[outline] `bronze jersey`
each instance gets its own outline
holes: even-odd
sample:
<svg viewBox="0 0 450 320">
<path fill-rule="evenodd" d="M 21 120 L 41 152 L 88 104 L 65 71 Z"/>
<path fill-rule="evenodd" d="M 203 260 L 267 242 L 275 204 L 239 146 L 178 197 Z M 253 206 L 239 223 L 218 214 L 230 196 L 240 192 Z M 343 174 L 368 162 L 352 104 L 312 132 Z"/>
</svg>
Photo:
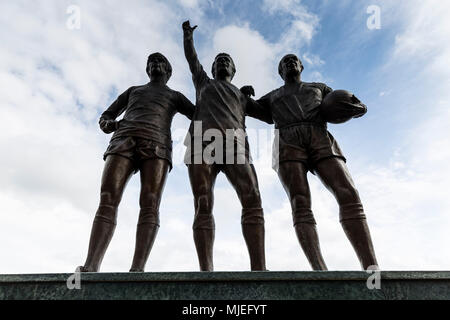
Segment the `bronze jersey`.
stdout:
<svg viewBox="0 0 450 320">
<path fill-rule="evenodd" d="M 177 112 L 183 113 L 191 120 L 194 112 L 194 105 L 182 94 L 169 88 L 168 86 L 160 86 L 149 83 L 145 85 L 131 87 L 119 96 L 105 112 L 100 116 L 106 119 L 113 120 L 125 112 L 123 119 L 119 121 L 119 127 L 114 133 L 112 140 L 117 138 L 128 137 L 136 137 L 151 140 L 170 148 L 172 143 L 170 130 L 172 119 Z"/>
</svg>

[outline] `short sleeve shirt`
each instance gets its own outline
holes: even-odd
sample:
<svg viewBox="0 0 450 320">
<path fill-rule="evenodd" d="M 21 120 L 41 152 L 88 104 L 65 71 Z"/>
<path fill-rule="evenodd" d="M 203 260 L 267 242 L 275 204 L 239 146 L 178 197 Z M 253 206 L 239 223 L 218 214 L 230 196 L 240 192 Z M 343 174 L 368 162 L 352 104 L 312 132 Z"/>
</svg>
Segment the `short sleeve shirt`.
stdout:
<svg viewBox="0 0 450 320">
<path fill-rule="evenodd" d="M 170 129 L 172 120 L 175 114 L 179 112 L 191 119 L 194 112 L 194 106 L 184 95 L 165 86 L 159 86 L 149 83 L 145 85 L 131 87 L 122 94 L 116 100 L 101 116 L 107 119 L 116 119 L 121 113 L 125 112 L 123 119 L 119 123 L 119 127 L 115 132 L 111 140 L 123 137 L 136 137 L 151 140 L 171 148 L 171 133 Z"/>
<path fill-rule="evenodd" d="M 209 78 L 200 63 L 197 63 L 192 75 L 194 84 L 196 91 L 196 109 L 193 117 L 193 121 L 202 121 L 202 135 L 206 129 L 218 129 L 225 135 L 227 129 L 240 129 L 245 130 L 245 111 L 247 99 L 236 86 L 226 81 L 222 81 Z M 191 124 L 190 133 L 192 136 L 194 132 Z"/>
<path fill-rule="evenodd" d="M 284 86 L 269 93 L 258 100 L 259 103 L 270 108 L 270 113 L 276 128 L 281 128 L 303 122 L 325 123 L 320 114 L 319 107 L 324 97 L 333 90 L 331 88 L 322 83 L 313 83 L 301 82 L 301 83 L 289 88 Z"/>
</svg>

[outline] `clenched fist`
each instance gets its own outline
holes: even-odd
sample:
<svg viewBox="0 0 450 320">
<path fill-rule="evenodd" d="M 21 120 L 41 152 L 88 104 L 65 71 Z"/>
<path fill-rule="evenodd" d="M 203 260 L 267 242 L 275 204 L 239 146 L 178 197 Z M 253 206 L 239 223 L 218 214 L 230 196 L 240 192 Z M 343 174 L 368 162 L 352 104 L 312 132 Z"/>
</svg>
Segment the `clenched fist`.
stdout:
<svg viewBox="0 0 450 320">
<path fill-rule="evenodd" d="M 117 121 L 113 120 L 107 120 L 103 118 L 100 118 L 99 123 L 100 129 L 107 134 L 111 133 L 117 130 L 118 128 L 119 123 Z"/>
<path fill-rule="evenodd" d="M 253 87 L 251 86 L 244 86 L 239 90 L 247 97 L 255 96 L 255 92 Z"/>
</svg>

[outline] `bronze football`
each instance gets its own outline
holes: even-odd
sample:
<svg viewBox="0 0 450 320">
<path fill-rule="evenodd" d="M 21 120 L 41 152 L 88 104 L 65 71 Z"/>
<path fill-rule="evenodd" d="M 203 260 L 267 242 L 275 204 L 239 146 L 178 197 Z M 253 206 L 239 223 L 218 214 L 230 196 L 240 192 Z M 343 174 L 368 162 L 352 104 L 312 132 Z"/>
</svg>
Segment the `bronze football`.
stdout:
<svg viewBox="0 0 450 320">
<path fill-rule="evenodd" d="M 352 93 L 348 91 L 344 90 L 335 90 L 325 96 L 320 106 L 320 111 L 323 119 L 328 122 L 336 124 L 343 123 L 353 118 L 357 118 L 363 116 L 367 111 L 367 107 Z"/>
</svg>

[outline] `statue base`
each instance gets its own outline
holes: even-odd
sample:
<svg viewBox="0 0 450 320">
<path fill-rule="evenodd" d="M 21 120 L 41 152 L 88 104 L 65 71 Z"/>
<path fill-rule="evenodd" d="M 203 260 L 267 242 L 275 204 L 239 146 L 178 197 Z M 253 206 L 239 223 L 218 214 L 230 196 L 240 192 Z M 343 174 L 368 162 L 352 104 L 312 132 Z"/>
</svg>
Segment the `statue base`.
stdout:
<svg viewBox="0 0 450 320">
<path fill-rule="evenodd" d="M 450 299 L 450 271 L 387 271 L 371 274 L 360 271 L 328 271 L 324 272 L 168 272 L 146 273 L 95 273 L 0 275 L 0 299 L 41 300 L 110 300 L 114 299 L 161 300 L 303 300 L 320 299 L 335 300 L 360 299 L 364 300 L 383 299 L 393 300 L 414 299 Z"/>
</svg>

